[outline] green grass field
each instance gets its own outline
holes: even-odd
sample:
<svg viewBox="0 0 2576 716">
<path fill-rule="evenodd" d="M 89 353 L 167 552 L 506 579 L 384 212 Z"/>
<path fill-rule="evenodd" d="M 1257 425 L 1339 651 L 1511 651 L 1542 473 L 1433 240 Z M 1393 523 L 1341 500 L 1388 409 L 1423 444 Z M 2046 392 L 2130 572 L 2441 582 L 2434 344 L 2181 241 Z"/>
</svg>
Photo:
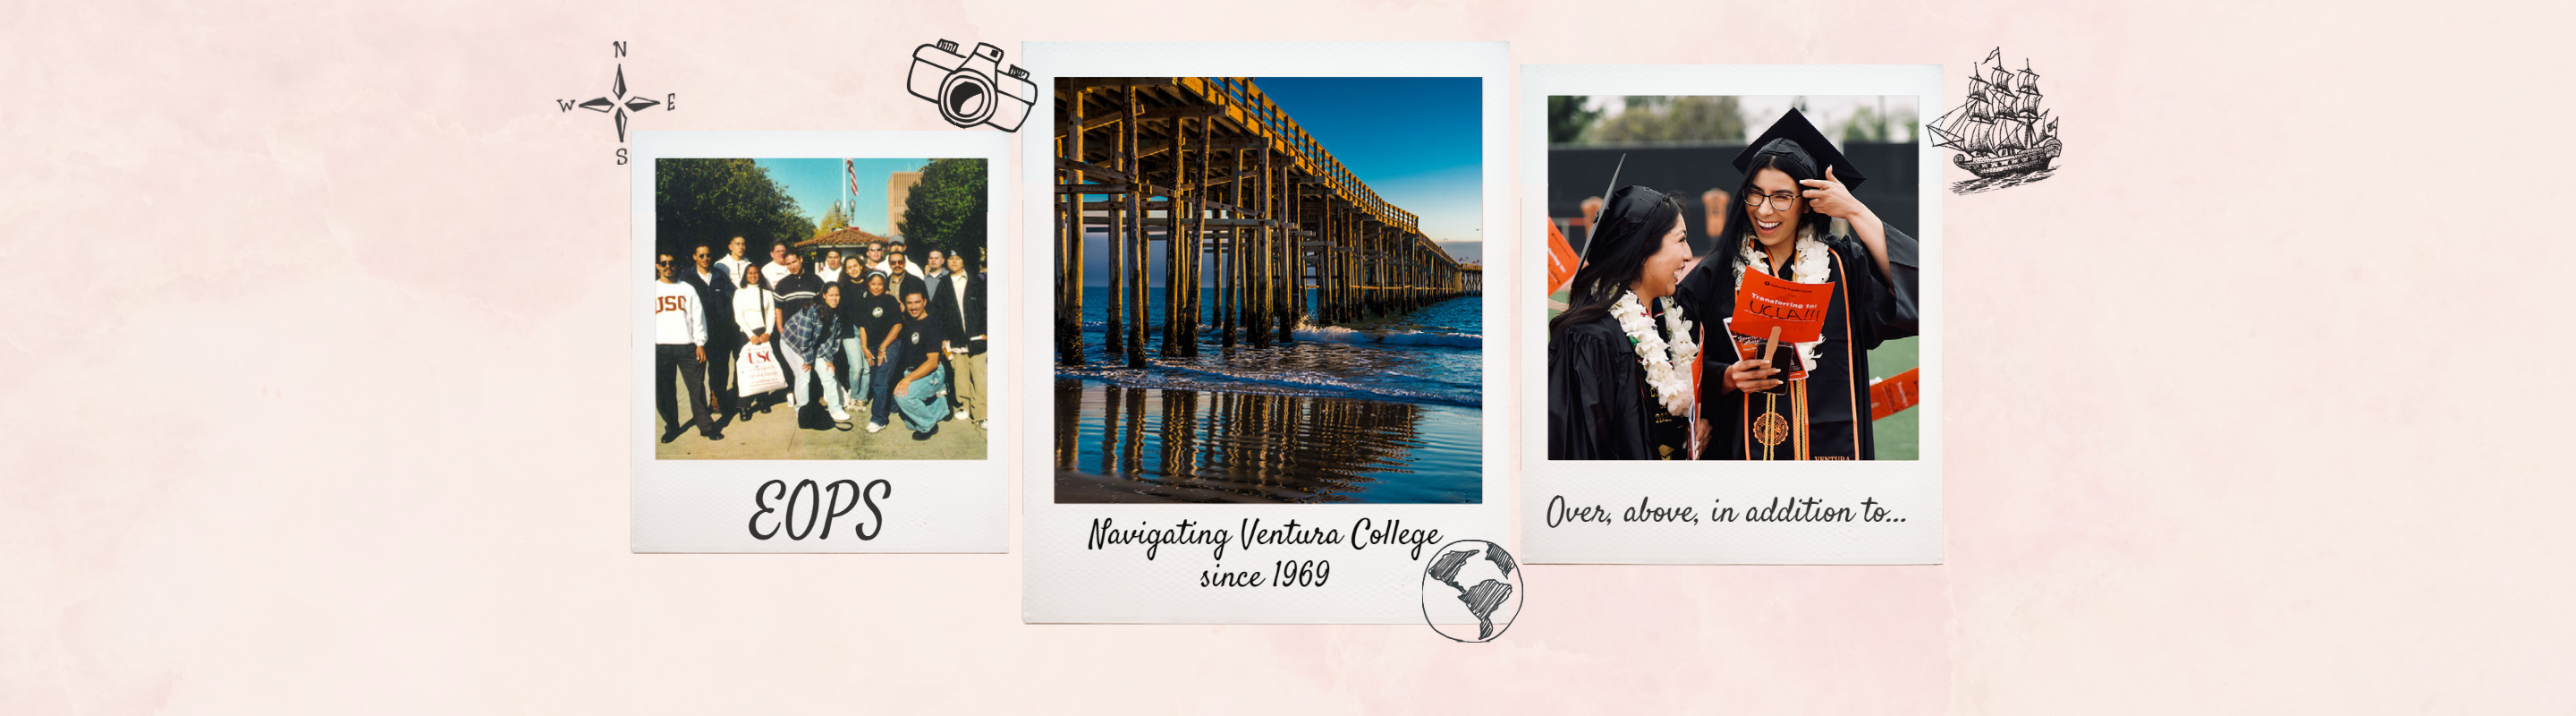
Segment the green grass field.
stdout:
<svg viewBox="0 0 2576 716">
<path fill-rule="evenodd" d="M 1919 460 L 1919 410 L 1906 409 L 1876 422 L 1874 438 L 1877 457 L 1882 460 Z M 1869 353 L 1870 368 L 1875 378 L 1888 378 L 1919 366 L 1919 338 L 1906 338 L 1886 342 Z"/>
<path fill-rule="evenodd" d="M 1874 425 L 1874 439 L 1877 458 L 1881 460 L 1919 460 L 1919 419 L 1917 410 L 1909 409 L 1880 420 Z M 1874 378 L 1888 378 L 1919 366 L 1919 338 L 1907 338 L 1887 342 L 1869 352 L 1869 362 Z M 1551 301 L 1562 304 L 1566 296 L 1563 291 L 1550 295 Z M 1546 311 L 1546 318 L 1553 318 L 1559 311 L 1552 308 Z"/>
</svg>

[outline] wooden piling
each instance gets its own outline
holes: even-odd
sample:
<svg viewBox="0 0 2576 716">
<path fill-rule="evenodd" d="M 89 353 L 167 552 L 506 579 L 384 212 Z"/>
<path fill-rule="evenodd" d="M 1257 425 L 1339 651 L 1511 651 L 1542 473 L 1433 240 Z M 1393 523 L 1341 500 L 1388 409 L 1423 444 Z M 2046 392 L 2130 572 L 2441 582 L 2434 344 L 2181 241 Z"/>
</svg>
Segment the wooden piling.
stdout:
<svg viewBox="0 0 2576 716">
<path fill-rule="evenodd" d="M 1103 352 L 1125 355 L 1128 367 L 1144 367 L 1146 333 L 1159 327 L 1161 356 L 1197 355 L 1203 330 L 1216 332 L 1215 342 L 1229 346 L 1246 339 L 1256 348 L 1295 340 L 1299 325 L 1345 323 L 1414 310 L 1480 289 L 1482 272 L 1463 266 L 1422 235 L 1415 216 L 1384 202 L 1244 78 L 1085 78 L 1058 80 L 1057 196 L 1062 227 L 1056 251 L 1058 361 L 1069 366 L 1083 363 L 1087 233 L 1097 227 L 1105 236 L 1108 293 Z M 1160 316 L 1150 309 L 1149 288 L 1158 277 L 1164 286 Z M 1152 241 L 1165 241 L 1162 272 L 1151 272 Z"/>
<path fill-rule="evenodd" d="M 1124 194 L 1127 231 L 1131 237 L 1125 248 L 1127 267 L 1124 271 L 1127 317 L 1124 339 L 1129 368 L 1144 368 L 1147 364 L 1143 354 L 1147 319 L 1146 297 L 1147 253 L 1147 238 L 1144 231 L 1144 213 L 1140 203 L 1147 190 L 1141 160 L 1137 153 L 1141 148 L 1138 128 L 1141 123 L 1136 85 L 1122 85 L 1125 115 L 1120 123 L 1121 143 L 1126 152 L 1123 169 L 1130 179 L 1131 189 Z"/>
</svg>

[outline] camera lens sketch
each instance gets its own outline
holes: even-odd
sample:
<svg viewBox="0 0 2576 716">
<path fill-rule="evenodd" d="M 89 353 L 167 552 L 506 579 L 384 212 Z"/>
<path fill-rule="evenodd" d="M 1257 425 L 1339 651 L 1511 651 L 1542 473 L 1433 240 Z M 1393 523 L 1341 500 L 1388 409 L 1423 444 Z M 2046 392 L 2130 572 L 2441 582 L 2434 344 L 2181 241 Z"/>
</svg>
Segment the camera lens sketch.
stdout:
<svg viewBox="0 0 2576 716">
<path fill-rule="evenodd" d="M 959 43 L 946 39 L 917 47 L 906 85 L 910 94 L 937 105 L 944 120 L 964 129 L 986 124 L 1000 130 L 1015 132 L 1024 121 L 1039 93 L 1026 70 L 1016 65 L 1001 67 L 1002 49 L 980 42 L 970 54 L 959 54 Z"/>
</svg>

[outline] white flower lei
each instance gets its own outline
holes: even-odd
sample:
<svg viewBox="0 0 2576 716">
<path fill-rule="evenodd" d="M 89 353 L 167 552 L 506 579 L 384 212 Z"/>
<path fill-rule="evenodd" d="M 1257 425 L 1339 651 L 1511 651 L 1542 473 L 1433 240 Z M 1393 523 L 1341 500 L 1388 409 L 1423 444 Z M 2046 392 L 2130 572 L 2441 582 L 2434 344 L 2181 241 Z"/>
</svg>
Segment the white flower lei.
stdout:
<svg viewBox="0 0 2576 716">
<path fill-rule="evenodd" d="M 1676 364 L 1686 365 L 1695 358 L 1699 348 L 1690 338 L 1690 322 L 1681 319 L 1669 296 L 1662 299 L 1666 325 L 1674 338 L 1669 344 L 1659 335 L 1634 291 L 1625 291 L 1608 311 L 1617 319 L 1623 331 L 1631 340 L 1645 370 L 1647 382 L 1656 391 L 1659 402 L 1670 415 L 1685 416 L 1695 399 L 1689 371 L 1674 369 Z"/>
<path fill-rule="evenodd" d="M 1828 250 L 1817 237 L 1813 226 L 1801 226 L 1790 265 L 1790 280 L 1803 283 L 1824 283 L 1820 281 L 1797 281 L 1801 278 L 1820 278 L 1830 274 L 1830 260 L 1827 254 Z M 1766 275 L 1771 275 L 1770 261 L 1748 232 L 1739 243 L 1739 254 L 1734 266 L 1734 279 L 1739 287 L 1742 283 L 1742 275 L 1748 265 Z M 1808 367 L 1816 364 L 1821 344 L 1821 340 L 1794 344 Z"/>
</svg>

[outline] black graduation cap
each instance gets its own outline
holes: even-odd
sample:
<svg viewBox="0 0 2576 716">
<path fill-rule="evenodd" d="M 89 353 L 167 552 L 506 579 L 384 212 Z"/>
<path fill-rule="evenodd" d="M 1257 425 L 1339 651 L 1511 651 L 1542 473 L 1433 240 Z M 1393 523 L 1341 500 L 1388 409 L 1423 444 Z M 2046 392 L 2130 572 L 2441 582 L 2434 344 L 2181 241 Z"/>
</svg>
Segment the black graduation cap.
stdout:
<svg viewBox="0 0 2576 716">
<path fill-rule="evenodd" d="M 1857 189 L 1867 178 L 1826 137 L 1796 109 L 1792 107 L 1733 160 L 1733 167 L 1747 174 L 1757 158 L 1767 154 L 1778 154 L 1806 167 L 1815 178 L 1823 178 L 1826 167 L 1832 167 L 1834 178 L 1850 189 Z"/>
</svg>

